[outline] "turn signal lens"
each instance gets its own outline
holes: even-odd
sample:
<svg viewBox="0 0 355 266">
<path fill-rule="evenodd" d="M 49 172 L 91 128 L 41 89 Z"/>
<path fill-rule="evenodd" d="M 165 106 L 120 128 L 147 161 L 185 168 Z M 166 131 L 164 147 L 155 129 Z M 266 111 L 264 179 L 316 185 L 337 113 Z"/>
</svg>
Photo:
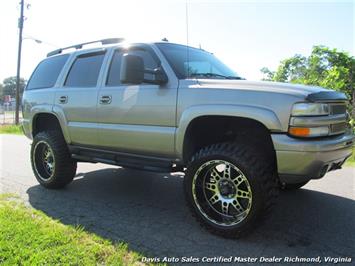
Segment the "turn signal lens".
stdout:
<svg viewBox="0 0 355 266">
<path fill-rule="evenodd" d="M 315 127 L 311 128 L 303 127 L 290 127 L 289 130 L 289 134 L 296 137 L 314 137 L 327 136 L 329 133 L 329 127 L 327 126 L 323 126 L 325 127 Z"/>
<path fill-rule="evenodd" d="M 310 134 L 310 130 L 311 129 L 307 128 L 292 127 L 289 129 L 289 133 L 292 135 L 297 136 L 308 137 Z"/>
</svg>

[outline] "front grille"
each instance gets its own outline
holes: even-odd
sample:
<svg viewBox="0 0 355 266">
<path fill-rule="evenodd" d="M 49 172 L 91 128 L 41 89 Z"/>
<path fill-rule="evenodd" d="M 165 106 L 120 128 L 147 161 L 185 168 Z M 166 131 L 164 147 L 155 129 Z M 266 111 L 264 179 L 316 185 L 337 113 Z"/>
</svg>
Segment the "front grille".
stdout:
<svg viewBox="0 0 355 266">
<path fill-rule="evenodd" d="M 331 124 L 330 127 L 330 134 L 333 135 L 341 134 L 345 132 L 347 128 L 346 114 L 347 110 L 346 105 L 345 103 L 331 103 L 330 106 L 330 117 L 333 115 L 344 115 L 344 119 L 342 121 L 338 121 L 338 123 Z"/>
<path fill-rule="evenodd" d="M 344 114 L 346 113 L 346 105 L 344 104 L 330 104 L 330 113 L 331 115 Z"/>
<path fill-rule="evenodd" d="M 331 125 L 330 129 L 331 133 L 331 134 L 335 135 L 336 134 L 341 134 L 345 132 L 347 127 L 347 123 L 343 122 L 345 123 L 339 123 Z"/>
</svg>

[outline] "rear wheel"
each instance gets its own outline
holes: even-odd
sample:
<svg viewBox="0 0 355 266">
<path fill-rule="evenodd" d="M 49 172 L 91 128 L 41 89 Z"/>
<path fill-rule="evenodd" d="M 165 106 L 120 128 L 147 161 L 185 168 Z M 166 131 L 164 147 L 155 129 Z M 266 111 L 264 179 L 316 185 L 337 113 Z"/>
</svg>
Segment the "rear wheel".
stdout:
<svg viewBox="0 0 355 266">
<path fill-rule="evenodd" d="M 71 182 L 75 176 L 77 164 L 71 157 L 67 147 L 67 145 L 61 133 L 56 131 L 45 131 L 37 134 L 34 138 L 31 149 L 31 162 L 33 171 L 39 183 L 47 188 L 62 188 Z"/>
<path fill-rule="evenodd" d="M 213 233 L 230 238 L 235 238 L 240 236 L 252 229 L 255 225 L 266 212 L 269 216 L 269 211 L 277 193 L 277 183 L 272 166 L 260 158 L 253 147 L 248 147 L 242 144 L 228 143 L 212 145 L 201 150 L 195 155 L 188 166 L 184 182 L 185 193 L 188 204 L 197 220 L 206 228 Z"/>
</svg>

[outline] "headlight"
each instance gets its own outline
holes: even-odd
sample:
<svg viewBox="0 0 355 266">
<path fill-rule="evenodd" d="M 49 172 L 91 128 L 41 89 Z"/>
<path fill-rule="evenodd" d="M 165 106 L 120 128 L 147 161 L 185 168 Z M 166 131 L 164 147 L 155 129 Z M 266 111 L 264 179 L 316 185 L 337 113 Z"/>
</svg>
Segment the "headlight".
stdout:
<svg viewBox="0 0 355 266">
<path fill-rule="evenodd" d="M 330 109 L 328 104 L 320 103 L 297 103 L 293 105 L 292 112 L 291 116 L 312 116 L 329 115 L 329 109 Z"/>
</svg>

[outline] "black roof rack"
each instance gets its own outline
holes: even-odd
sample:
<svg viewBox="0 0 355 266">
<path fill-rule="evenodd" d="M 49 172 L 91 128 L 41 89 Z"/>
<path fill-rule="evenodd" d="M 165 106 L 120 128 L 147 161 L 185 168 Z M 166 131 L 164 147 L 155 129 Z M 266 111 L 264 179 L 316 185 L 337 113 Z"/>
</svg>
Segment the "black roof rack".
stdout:
<svg viewBox="0 0 355 266">
<path fill-rule="evenodd" d="M 62 53 L 65 50 L 74 48 L 75 49 L 80 49 L 85 45 L 91 44 L 94 43 L 101 43 L 102 45 L 118 43 L 119 43 L 125 40 L 122 38 L 107 38 L 109 39 L 104 39 L 93 41 L 82 43 L 70 46 L 64 48 L 60 48 L 55 50 L 48 53 L 47 56 L 48 57 L 58 54 Z"/>
</svg>

